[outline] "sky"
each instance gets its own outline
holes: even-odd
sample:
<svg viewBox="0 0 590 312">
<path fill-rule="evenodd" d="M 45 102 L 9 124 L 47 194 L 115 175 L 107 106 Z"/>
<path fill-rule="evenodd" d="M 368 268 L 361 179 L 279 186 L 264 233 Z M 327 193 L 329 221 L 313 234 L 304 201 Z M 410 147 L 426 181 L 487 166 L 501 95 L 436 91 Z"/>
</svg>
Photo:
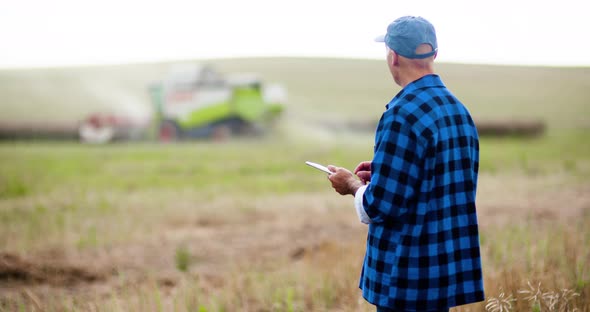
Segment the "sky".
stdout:
<svg viewBox="0 0 590 312">
<path fill-rule="evenodd" d="M 540 1 L 520 0 L 477 1 L 457 0 L 388 1 L 278 0 L 194 0 L 190 1 L 172 0 L 93 0 L 0 0 L 0 68 L 47 67 L 99 64 L 117 64 L 219 58 L 281 56 L 359 58 L 382 59 L 385 54 L 383 44 L 374 42 L 375 37 L 384 33 L 389 23 L 399 16 L 416 15 L 427 19 L 435 26 L 439 45 L 438 62 L 489 64 L 560 66 L 590 66 L 590 22 L 583 0 Z"/>
</svg>

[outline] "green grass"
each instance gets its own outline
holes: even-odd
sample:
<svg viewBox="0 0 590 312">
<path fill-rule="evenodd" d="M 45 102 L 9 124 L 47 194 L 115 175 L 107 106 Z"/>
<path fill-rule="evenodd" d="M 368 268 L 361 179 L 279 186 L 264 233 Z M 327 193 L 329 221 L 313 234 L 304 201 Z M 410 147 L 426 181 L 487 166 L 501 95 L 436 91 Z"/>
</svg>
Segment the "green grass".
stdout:
<svg viewBox="0 0 590 312">
<path fill-rule="evenodd" d="M 215 144 L 211 143 L 170 145 L 147 144 L 131 145 L 115 145 L 102 147 L 73 145 L 68 143 L 22 144 L 8 144 L 0 147 L 3 175 L 9 182 L 2 193 L 6 197 L 17 196 L 28 192 L 47 193 L 58 188 L 72 188 L 82 191 L 108 189 L 131 191 L 138 189 L 197 189 L 201 192 L 215 191 L 219 188 L 223 188 L 230 193 L 238 192 L 259 194 L 288 192 L 296 190 L 312 191 L 317 185 L 309 175 L 309 168 L 304 165 L 304 161 L 311 158 L 327 161 L 329 155 L 334 154 L 333 163 L 342 163 L 341 152 L 344 147 L 335 147 L 325 150 L 305 144 L 295 145 L 278 143 L 250 141 L 231 144 Z M 288 149 L 297 149 L 301 153 L 284 153 Z M 22 180 L 29 180 L 28 184 L 24 185 Z M 364 154 L 370 156 L 370 151 L 366 150 Z M 304 183 L 293 183 L 300 180 Z"/>
<path fill-rule="evenodd" d="M 5 143 L 0 146 L 1 179 L 5 182 L 0 187 L 0 199 L 36 194 L 50 193 L 57 189 L 71 189 L 75 191 L 84 192 L 108 189 L 122 191 L 129 191 L 149 189 L 177 190 L 182 189 L 196 189 L 203 193 L 215 193 L 219 187 L 231 194 L 235 193 L 258 194 L 312 191 L 324 185 L 324 181 L 310 174 L 310 170 L 303 162 L 307 160 L 347 167 L 352 170 L 360 160 L 370 160 L 372 153 L 371 137 L 367 136 L 365 140 L 341 141 L 336 137 L 333 142 L 318 143 L 276 139 L 239 141 L 223 144 L 201 142 L 170 145 L 142 144 L 95 146 L 79 145 L 60 142 L 52 143 Z M 587 131 L 569 131 L 534 139 L 493 139 L 483 138 L 481 142 L 481 172 L 493 172 L 509 168 L 541 173 L 559 170 L 567 171 L 583 178 L 588 177 L 587 161 L 590 154 L 589 135 Z"/>
<path fill-rule="evenodd" d="M 590 170 L 587 163 L 590 156 L 590 144 L 586 144 L 590 137 L 586 130 L 570 130 L 551 133 L 543 137 L 532 139 L 506 138 L 499 139 L 483 138 L 480 144 L 480 167 L 483 172 L 493 172 L 505 170 L 514 170 L 533 175 L 542 175 L 558 172 L 563 172 L 576 178 L 583 179 L 589 178 Z"/>
<path fill-rule="evenodd" d="M 176 248 L 175 257 L 175 261 L 176 267 L 179 271 L 184 272 L 188 271 L 191 261 L 191 256 L 190 251 L 185 247 L 187 246 L 180 246 Z"/>
</svg>

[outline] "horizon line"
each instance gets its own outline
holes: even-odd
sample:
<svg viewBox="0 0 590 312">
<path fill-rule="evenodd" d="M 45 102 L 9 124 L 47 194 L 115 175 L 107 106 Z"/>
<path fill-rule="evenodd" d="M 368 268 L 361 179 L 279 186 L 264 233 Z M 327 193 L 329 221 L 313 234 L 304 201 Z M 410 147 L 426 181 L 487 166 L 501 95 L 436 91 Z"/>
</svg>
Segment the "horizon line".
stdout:
<svg viewBox="0 0 590 312">
<path fill-rule="evenodd" d="M 379 58 L 369 57 L 343 56 L 330 56 L 316 55 L 312 56 L 300 55 L 279 55 L 267 56 L 261 55 L 257 56 L 254 55 L 250 56 L 225 56 L 192 58 L 169 58 L 138 60 L 133 61 L 129 60 L 97 62 L 79 62 L 67 63 L 45 64 L 21 65 L 14 65 L 0 64 L 0 71 L 21 70 L 50 69 L 62 69 L 73 68 L 96 67 L 124 66 L 175 63 L 204 62 L 209 62 L 229 60 L 266 59 L 322 59 L 366 61 L 383 61 Z M 478 66 L 524 67 L 533 68 L 562 68 L 575 69 L 590 68 L 590 64 L 551 64 L 529 63 L 491 62 L 444 60 L 435 62 L 435 64 L 471 65 Z"/>
</svg>

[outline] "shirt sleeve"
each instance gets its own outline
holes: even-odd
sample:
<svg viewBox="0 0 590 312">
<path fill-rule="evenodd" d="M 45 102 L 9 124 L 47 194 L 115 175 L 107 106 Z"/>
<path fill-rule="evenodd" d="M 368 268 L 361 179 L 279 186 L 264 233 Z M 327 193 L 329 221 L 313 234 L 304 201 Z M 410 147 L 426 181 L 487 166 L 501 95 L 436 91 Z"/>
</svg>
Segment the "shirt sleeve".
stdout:
<svg viewBox="0 0 590 312">
<path fill-rule="evenodd" d="M 400 112 L 391 114 L 382 119 L 381 130 L 377 137 L 374 156 L 371 166 L 371 181 L 364 193 L 363 200 L 363 206 L 372 223 L 377 223 L 399 218 L 407 212 L 408 207 L 412 207 L 412 202 L 417 194 L 420 186 L 421 164 L 423 160 L 423 147 L 413 130 L 408 120 L 416 120 L 415 116 L 411 114 L 404 115 Z"/>
<path fill-rule="evenodd" d="M 355 194 L 354 204 L 356 209 L 357 215 L 358 216 L 361 223 L 367 224 L 371 223 L 371 220 L 367 214 L 363 206 L 363 199 L 364 193 L 368 185 L 364 185 L 359 188 Z"/>
</svg>

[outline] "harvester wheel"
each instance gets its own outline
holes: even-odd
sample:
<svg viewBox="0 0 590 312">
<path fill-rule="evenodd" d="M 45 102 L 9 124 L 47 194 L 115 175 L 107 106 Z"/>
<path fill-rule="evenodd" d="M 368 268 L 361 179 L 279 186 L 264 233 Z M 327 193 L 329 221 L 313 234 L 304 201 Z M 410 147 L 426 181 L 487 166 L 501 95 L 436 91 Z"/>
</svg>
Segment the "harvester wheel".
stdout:
<svg viewBox="0 0 590 312">
<path fill-rule="evenodd" d="M 102 144 L 107 143 L 113 140 L 115 133 L 115 129 L 111 124 L 105 123 L 100 122 L 100 117 L 93 116 L 81 123 L 78 129 L 78 135 L 80 140 L 85 143 L 98 144 Z"/>
<path fill-rule="evenodd" d="M 216 141 L 224 141 L 228 140 L 231 136 L 232 132 L 231 128 L 227 125 L 221 124 L 214 127 L 212 133 L 212 139 Z"/>
<path fill-rule="evenodd" d="M 161 123 L 159 130 L 159 140 L 162 142 L 170 142 L 175 141 L 177 140 L 179 136 L 178 129 L 175 123 L 169 121 L 165 121 Z"/>
</svg>

